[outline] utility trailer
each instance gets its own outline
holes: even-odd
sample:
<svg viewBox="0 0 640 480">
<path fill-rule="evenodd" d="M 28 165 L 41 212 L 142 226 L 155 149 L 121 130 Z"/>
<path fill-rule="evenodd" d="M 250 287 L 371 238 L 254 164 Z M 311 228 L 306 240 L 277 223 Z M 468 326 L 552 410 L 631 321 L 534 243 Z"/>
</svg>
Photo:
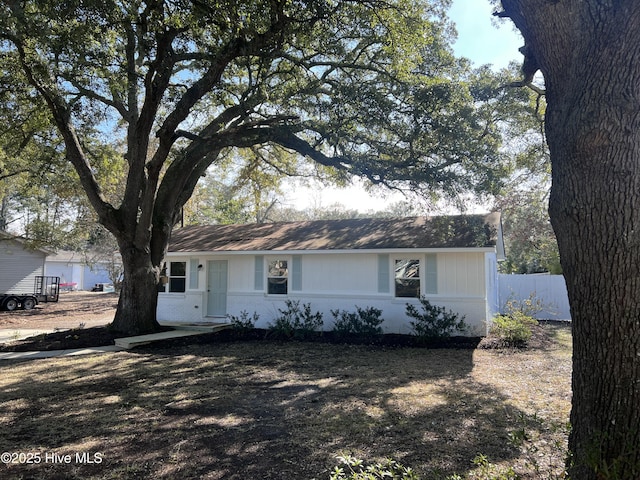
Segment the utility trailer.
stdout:
<svg viewBox="0 0 640 480">
<path fill-rule="evenodd" d="M 38 303 L 54 302 L 58 302 L 60 289 L 60 277 L 48 276 L 36 276 L 34 279 L 34 287 L 32 293 L 20 293 L 22 294 L 10 293 L 0 294 L 0 306 L 3 310 L 12 311 L 19 309 L 28 310 L 33 309 Z"/>
</svg>

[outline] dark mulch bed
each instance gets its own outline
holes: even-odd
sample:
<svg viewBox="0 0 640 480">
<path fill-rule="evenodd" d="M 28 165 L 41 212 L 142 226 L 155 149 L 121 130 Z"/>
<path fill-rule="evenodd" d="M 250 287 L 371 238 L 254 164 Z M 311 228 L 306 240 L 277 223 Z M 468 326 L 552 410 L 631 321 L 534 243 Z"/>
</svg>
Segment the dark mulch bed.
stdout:
<svg viewBox="0 0 640 480">
<path fill-rule="evenodd" d="M 547 348 L 554 342 L 544 330 L 544 323 L 532 328 L 532 337 L 527 344 L 516 346 L 503 344 L 499 339 L 492 337 L 466 337 L 458 336 L 428 341 L 421 341 L 413 335 L 389 334 L 376 336 L 338 335 L 334 332 L 320 332 L 309 335 L 289 338 L 277 335 L 272 331 L 265 329 L 255 329 L 243 331 L 228 329 L 219 332 L 159 341 L 140 348 L 149 349 L 160 349 L 193 344 L 204 344 L 235 341 L 283 341 L 296 340 L 315 343 L 370 345 L 384 347 L 412 347 L 464 349 Z M 0 345 L 0 351 L 40 351 L 61 350 L 113 345 L 115 339 L 124 335 L 115 333 L 104 327 L 89 328 L 75 329 L 40 335 Z"/>
<path fill-rule="evenodd" d="M 393 348 L 410 347 L 441 348 L 468 349 L 475 349 L 481 340 L 479 337 L 465 337 L 459 336 L 425 342 L 419 340 L 413 335 L 387 334 L 375 336 L 337 335 L 333 332 L 318 332 L 310 335 L 302 336 L 284 337 L 266 329 L 254 329 L 246 331 L 239 331 L 231 329 L 226 329 L 215 333 L 165 340 L 139 347 L 141 349 L 161 349 L 192 344 L 200 344 L 221 343 L 241 341 L 279 341 L 283 342 L 298 341 L 315 343 L 366 345 Z"/>
<path fill-rule="evenodd" d="M 124 336 L 121 334 L 116 334 L 104 327 L 91 327 L 93 328 L 74 329 L 45 334 L 14 341 L 4 344 L 0 344 L 0 351 L 44 351 L 74 349 L 101 346 L 114 345 L 114 339 Z"/>
<path fill-rule="evenodd" d="M 258 329 L 242 331 L 227 329 L 218 332 L 155 342 L 143 348 L 148 349 L 167 348 L 191 344 L 204 344 L 220 342 L 275 340 L 285 341 L 292 340 L 337 344 L 347 344 L 370 345 L 385 347 L 411 347 L 475 349 L 481 340 L 477 337 L 452 337 L 445 339 L 429 341 L 420 341 L 415 337 L 410 335 L 388 334 L 376 336 L 337 335 L 333 332 L 319 332 L 310 336 L 287 338 L 279 336 L 268 330 Z M 38 351 L 61 350 L 113 345 L 116 338 L 121 338 L 123 334 L 117 334 L 104 327 L 92 327 L 94 328 L 75 329 L 40 335 L 0 345 L 0 351 Z"/>
</svg>

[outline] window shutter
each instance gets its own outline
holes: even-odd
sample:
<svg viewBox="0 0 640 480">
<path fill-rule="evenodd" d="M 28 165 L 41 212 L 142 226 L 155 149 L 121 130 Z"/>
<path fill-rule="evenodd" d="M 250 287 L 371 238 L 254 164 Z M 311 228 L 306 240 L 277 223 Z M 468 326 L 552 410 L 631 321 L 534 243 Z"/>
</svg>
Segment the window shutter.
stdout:
<svg viewBox="0 0 640 480">
<path fill-rule="evenodd" d="M 199 262 L 199 258 L 190 258 L 189 281 L 189 289 L 194 289 L 192 290 L 198 289 L 199 272 L 198 268 Z"/>
<path fill-rule="evenodd" d="M 293 255 L 292 258 L 291 284 L 292 291 L 302 291 L 302 255 Z"/>
<path fill-rule="evenodd" d="M 425 294 L 438 294 L 438 285 L 437 262 L 437 254 L 426 254 L 425 269 Z"/>
<path fill-rule="evenodd" d="M 389 254 L 378 254 L 378 293 L 390 293 L 390 288 L 389 286 L 390 282 L 389 259 Z"/>
<path fill-rule="evenodd" d="M 264 257 L 258 254 L 255 258 L 254 281 L 254 290 L 264 290 Z"/>
</svg>

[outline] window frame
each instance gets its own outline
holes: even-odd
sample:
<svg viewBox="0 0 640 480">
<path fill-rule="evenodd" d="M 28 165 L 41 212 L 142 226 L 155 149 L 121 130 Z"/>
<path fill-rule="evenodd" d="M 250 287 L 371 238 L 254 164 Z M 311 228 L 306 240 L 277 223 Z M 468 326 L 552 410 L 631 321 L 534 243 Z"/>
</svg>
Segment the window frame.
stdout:
<svg viewBox="0 0 640 480">
<path fill-rule="evenodd" d="M 167 293 L 184 294 L 187 290 L 188 270 L 189 261 L 174 261 L 170 260 L 164 262 L 161 271 L 161 279 L 165 278 L 167 282 L 158 284 L 158 293 Z M 184 264 L 184 275 L 176 275 L 172 268 L 172 264 Z M 177 289 L 173 289 L 173 284 L 176 284 L 171 280 L 181 280 L 182 286 Z"/>
<path fill-rule="evenodd" d="M 265 264 L 266 288 L 266 294 L 276 296 L 285 296 L 289 294 L 291 286 L 291 274 L 292 260 L 290 256 L 269 256 L 271 257 L 265 257 L 266 266 Z M 285 262 L 284 275 L 271 275 L 271 265 L 278 262 Z M 278 284 L 271 281 L 273 279 L 277 279 L 281 280 L 284 279 L 284 291 L 277 291 L 271 287 Z M 282 269 L 281 265 L 279 268 Z"/>
<path fill-rule="evenodd" d="M 419 299 L 423 295 L 424 281 L 424 274 L 425 264 L 424 255 L 420 255 L 415 258 L 410 255 L 406 256 L 397 255 L 392 258 L 392 273 L 393 296 L 397 299 L 408 299 L 415 298 Z M 412 264 L 409 262 L 417 262 L 418 274 L 417 276 L 398 276 L 398 266 L 400 262 L 404 262 L 407 264 Z M 417 281 L 417 295 L 399 295 L 398 292 L 399 281 L 404 281 Z M 412 287 L 404 287 L 408 290 L 412 290 Z"/>
</svg>

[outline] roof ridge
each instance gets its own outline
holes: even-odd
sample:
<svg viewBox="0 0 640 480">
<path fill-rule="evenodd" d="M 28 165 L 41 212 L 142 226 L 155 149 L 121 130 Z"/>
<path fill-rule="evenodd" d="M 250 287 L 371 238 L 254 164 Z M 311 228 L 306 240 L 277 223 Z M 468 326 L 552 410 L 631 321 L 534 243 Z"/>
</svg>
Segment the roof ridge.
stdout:
<svg viewBox="0 0 640 480">
<path fill-rule="evenodd" d="M 173 252 L 303 250 L 385 249 L 394 248 L 466 248 L 495 246 L 501 232 L 500 213 L 436 216 L 382 217 L 342 219 L 326 219 L 262 223 L 184 227 L 173 231 L 169 251 Z"/>
</svg>

